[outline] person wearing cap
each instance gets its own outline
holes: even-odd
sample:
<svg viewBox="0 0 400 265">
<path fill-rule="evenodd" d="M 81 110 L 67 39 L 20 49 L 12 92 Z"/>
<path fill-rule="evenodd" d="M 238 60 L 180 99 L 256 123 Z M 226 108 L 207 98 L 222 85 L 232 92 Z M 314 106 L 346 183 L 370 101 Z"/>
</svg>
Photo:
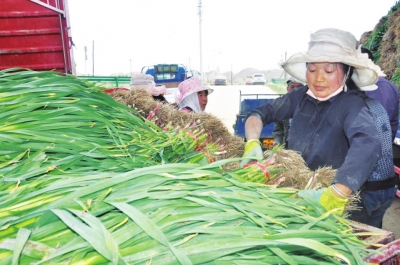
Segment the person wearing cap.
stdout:
<svg viewBox="0 0 400 265">
<path fill-rule="evenodd" d="M 285 119 L 293 119 L 288 137 L 288 148 L 295 151 L 299 152 L 311 170 L 315 170 L 321 167 L 329 166 L 337 170 L 331 186 L 316 191 L 312 190 L 297 193 L 301 197 L 315 198 L 325 208 L 335 214 L 342 214 L 350 194 L 359 191 L 368 182 L 373 182 L 387 188 L 381 192 L 381 198 L 373 198 L 376 202 L 382 198 L 387 199 L 393 198 L 395 191 L 395 185 L 391 186 L 395 175 L 391 172 L 394 168 L 386 168 L 388 172 L 373 174 L 376 166 L 382 155 L 382 144 L 374 117 L 366 101 L 367 97 L 362 91 L 363 87 L 372 86 L 383 73 L 367 56 L 357 49 L 357 41 L 351 33 L 337 29 L 327 28 L 311 33 L 308 51 L 294 55 L 281 64 L 285 71 L 295 78 L 307 84 L 279 98 L 252 111 L 248 116 L 245 124 L 246 144 L 241 166 L 255 159 L 262 159 L 262 150 L 258 139 L 263 125 Z M 381 130 L 390 131 L 390 123 L 382 121 Z M 384 117 L 388 118 L 383 110 Z"/>
<path fill-rule="evenodd" d="M 274 140 L 274 146 L 279 145 L 284 145 L 286 149 L 287 142 L 287 138 L 290 126 L 291 120 L 292 119 L 285 119 L 287 120 L 276 121 L 274 129 L 272 133 Z M 298 87 L 303 86 L 303 84 L 299 81 L 292 78 L 291 78 L 287 80 L 287 91 L 288 93 L 297 88 Z"/>
<path fill-rule="evenodd" d="M 179 110 L 185 111 L 191 113 L 191 112 L 200 113 L 204 112 L 208 101 L 208 95 L 212 93 L 213 89 L 203 85 L 202 81 L 196 76 L 185 80 L 178 85 L 179 93 L 175 99 L 179 107 Z"/>
<path fill-rule="evenodd" d="M 138 73 L 131 75 L 130 89 L 146 89 L 152 96 L 154 100 L 162 102 L 167 102 L 167 101 L 164 96 L 167 93 L 165 85 L 156 86 L 156 85 L 154 81 L 154 77 L 148 74 Z"/>
<path fill-rule="evenodd" d="M 286 81 L 287 85 L 287 92 L 290 92 L 298 87 L 303 86 L 302 82 L 299 81 L 293 78 L 290 78 Z"/>
</svg>

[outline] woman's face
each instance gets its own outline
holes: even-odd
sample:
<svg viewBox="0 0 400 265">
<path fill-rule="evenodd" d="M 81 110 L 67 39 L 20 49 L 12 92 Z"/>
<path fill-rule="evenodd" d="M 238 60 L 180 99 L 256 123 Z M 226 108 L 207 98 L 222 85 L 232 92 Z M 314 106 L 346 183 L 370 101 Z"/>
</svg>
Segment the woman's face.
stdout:
<svg viewBox="0 0 400 265">
<path fill-rule="evenodd" d="M 339 63 L 320 62 L 318 63 L 308 63 L 307 68 L 306 77 L 308 86 L 314 94 L 316 96 L 320 98 L 326 97 L 330 95 L 340 88 L 342 84 L 344 76 L 343 65 Z"/>
<path fill-rule="evenodd" d="M 202 111 L 205 111 L 206 106 L 208 102 L 208 92 L 207 90 L 203 90 L 198 92 L 198 96 L 200 107 Z"/>
</svg>

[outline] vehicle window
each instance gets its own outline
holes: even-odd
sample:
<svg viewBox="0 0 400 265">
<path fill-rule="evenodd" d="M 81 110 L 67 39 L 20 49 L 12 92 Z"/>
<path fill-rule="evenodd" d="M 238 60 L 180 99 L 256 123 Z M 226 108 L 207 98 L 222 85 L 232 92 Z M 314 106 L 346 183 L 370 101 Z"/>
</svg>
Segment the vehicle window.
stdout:
<svg viewBox="0 0 400 265">
<path fill-rule="evenodd" d="M 173 73 L 163 73 L 159 74 L 156 74 L 156 80 L 168 80 L 173 79 L 175 78 L 175 74 Z"/>
</svg>

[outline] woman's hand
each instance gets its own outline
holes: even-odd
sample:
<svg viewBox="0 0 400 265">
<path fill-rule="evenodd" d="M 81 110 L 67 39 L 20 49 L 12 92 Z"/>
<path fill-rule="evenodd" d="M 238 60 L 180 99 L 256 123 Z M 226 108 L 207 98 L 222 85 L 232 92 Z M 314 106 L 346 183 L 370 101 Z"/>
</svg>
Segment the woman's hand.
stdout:
<svg viewBox="0 0 400 265">
<path fill-rule="evenodd" d="M 247 140 L 245 147 L 243 157 L 243 159 L 240 164 L 240 167 L 243 168 L 245 164 L 247 164 L 252 161 L 255 160 L 261 160 L 263 157 L 263 152 L 262 150 L 260 141 L 257 139 L 252 139 L 248 141 Z"/>
</svg>

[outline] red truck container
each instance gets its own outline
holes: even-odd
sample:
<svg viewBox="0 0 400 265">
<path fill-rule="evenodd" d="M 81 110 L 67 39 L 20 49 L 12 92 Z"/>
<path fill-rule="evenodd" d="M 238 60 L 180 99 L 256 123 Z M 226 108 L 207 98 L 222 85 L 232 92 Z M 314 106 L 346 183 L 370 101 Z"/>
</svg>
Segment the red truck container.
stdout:
<svg viewBox="0 0 400 265">
<path fill-rule="evenodd" d="M 70 31 L 68 12 L 67 0 L 0 0 L 0 70 L 16 67 L 28 68 L 36 71 L 53 70 L 64 73 L 75 74 L 72 49 L 73 44 Z"/>
</svg>

